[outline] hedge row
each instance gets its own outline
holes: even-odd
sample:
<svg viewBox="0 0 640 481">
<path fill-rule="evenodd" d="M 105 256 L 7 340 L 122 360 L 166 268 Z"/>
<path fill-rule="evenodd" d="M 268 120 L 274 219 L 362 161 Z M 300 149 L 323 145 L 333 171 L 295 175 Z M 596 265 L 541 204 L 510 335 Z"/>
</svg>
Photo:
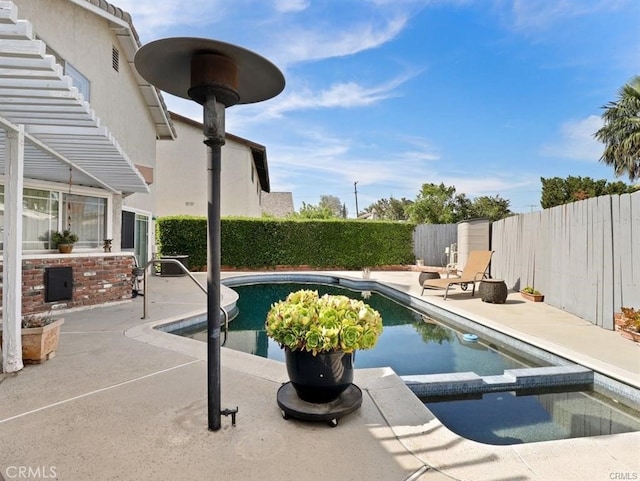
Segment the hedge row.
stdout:
<svg viewBox="0 0 640 481">
<path fill-rule="evenodd" d="M 221 220 L 221 265 L 238 268 L 274 268 L 278 266 L 298 266 L 305 265 L 317 268 L 359 269 L 366 266 L 412 264 L 415 260 L 413 252 L 413 237 L 414 225 L 403 223 L 367 221 L 321 220 L 296 220 L 237 218 L 226 218 Z M 189 265 L 192 270 L 206 269 L 206 218 L 181 216 L 158 218 L 157 237 L 162 255 L 189 255 Z"/>
</svg>

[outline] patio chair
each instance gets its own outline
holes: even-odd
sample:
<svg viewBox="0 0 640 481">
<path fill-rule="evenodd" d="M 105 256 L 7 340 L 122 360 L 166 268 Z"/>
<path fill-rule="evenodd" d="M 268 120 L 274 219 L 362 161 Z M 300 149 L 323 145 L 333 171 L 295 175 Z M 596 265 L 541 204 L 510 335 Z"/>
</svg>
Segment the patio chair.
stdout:
<svg viewBox="0 0 640 481">
<path fill-rule="evenodd" d="M 493 251 L 471 251 L 463 270 L 459 277 L 453 278 L 429 279 L 424 281 L 421 295 L 423 295 L 425 288 L 445 288 L 444 300 L 446 300 L 450 285 L 460 284 L 464 291 L 469 283 L 473 284 L 472 291 L 472 297 L 475 293 L 475 283 L 484 277 L 489 265 Z"/>
</svg>

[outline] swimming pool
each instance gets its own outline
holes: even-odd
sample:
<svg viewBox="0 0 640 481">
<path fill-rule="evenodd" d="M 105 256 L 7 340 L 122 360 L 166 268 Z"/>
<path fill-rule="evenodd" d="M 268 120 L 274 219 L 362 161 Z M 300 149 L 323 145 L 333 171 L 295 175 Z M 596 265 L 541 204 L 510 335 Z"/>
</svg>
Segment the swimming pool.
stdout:
<svg viewBox="0 0 640 481">
<path fill-rule="evenodd" d="M 288 293 L 301 289 L 318 290 L 319 294 L 340 294 L 362 299 L 381 313 L 384 325 L 383 332 L 374 348 L 357 352 L 355 358 L 355 368 L 391 367 L 398 375 L 429 374 L 472 371 L 480 375 L 502 374 L 505 369 L 546 365 L 543 361 L 526 360 L 481 337 L 475 342 L 464 341 L 464 333 L 451 328 L 425 315 L 404 306 L 380 294 L 368 291 L 360 292 L 331 285 L 292 283 L 246 285 L 234 287 L 239 296 L 237 304 L 238 314 L 229 325 L 229 332 L 225 347 L 284 362 L 284 351 L 273 341 L 266 336 L 264 325 L 267 312 L 273 303 L 286 297 Z M 175 332 L 183 336 L 206 341 L 206 325 L 197 323 L 194 327 Z"/>
<path fill-rule="evenodd" d="M 266 314 L 272 303 L 285 297 L 289 292 L 300 288 L 317 289 L 322 293 L 338 293 L 363 298 L 382 313 L 386 328 L 375 349 L 368 351 L 359 351 L 356 355 L 356 368 L 390 366 L 405 379 L 417 374 L 461 372 L 474 371 L 484 379 L 495 378 L 505 370 L 526 366 L 561 366 L 574 365 L 552 353 L 539 349 L 392 288 L 372 281 L 361 281 L 321 275 L 295 275 L 267 276 L 256 275 L 232 278 L 224 283 L 240 294 L 238 310 L 251 315 L 237 317 L 231 323 L 226 347 L 282 361 L 284 357 L 282 349 L 267 338 L 263 327 Z M 465 399 L 423 398 L 412 388 L 416 394 L 444 425 L 461 436 L 488 444 L 514 444 L 635 431 L 640 430 L 640 412 L 617 404 L 607 396 L 628 400 L 635 406 L 639 392 L 597 373 L 592 373 L 593 377 L 589 384 L 608 397 L 592 391 L 575 391 L 575 387 L 560 386 L 534 393 L 512 392 L 508 389 L 484 394 L 464 395 Z M 206 341 L 206 318 L 192 320 L 190 328 L 183 328 L 179 334 Z M 476 333 L 479 337 L 479 343 L 464 342 L 464 333 Z"/>
</svg>

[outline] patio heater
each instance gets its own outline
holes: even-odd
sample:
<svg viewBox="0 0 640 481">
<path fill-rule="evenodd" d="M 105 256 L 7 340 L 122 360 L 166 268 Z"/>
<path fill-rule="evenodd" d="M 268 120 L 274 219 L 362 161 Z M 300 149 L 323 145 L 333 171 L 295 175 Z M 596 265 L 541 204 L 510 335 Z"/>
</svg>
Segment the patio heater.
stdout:
<svg viewBox="0 0 640 481">
<path fill-rule="evenodd" d="M 134 63 L 140 75 L 157 88 L 170 94 L 195 101 L 203 106 L 203 124 L 204 142 L 208 147 L 208 181 L 207 304 L 207 359 L 208 381 L 208 428 L 215 432 L 221 428 L 221 415 L 232 414 L 234 421 L 237 410 L 221 409 L 220 390 L 220 190 L 221 148 L 225 141 L 225 108 L 238 104 L 254 103 L 269 99 L 279 94 L 285 88 L 284 76 L 277 67 L 263 57 L 243 48 L 215 40 L 189 37 L 176 37 L 157 40 L 142 46 L 135 56 Z"/>
</svg>

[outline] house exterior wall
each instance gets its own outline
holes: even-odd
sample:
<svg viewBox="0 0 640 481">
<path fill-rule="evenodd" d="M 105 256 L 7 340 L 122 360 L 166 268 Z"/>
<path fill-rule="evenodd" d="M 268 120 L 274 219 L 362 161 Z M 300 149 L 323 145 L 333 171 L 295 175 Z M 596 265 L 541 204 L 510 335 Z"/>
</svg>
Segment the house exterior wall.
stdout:
<svg viewBox="0 0 640 481">
<path fill-rule="evenodd" d="M 207 189 L 208 181 L 207 169 L 208 159 L 207 147 L 203 142 L 202 126 L 198 122 L 172 117 L 177 133 L 177 139 L 171 142 L 158 140 L 157 153 L 157 165 L 154 185 L 157 190 L 166 194 L 157 197 L 155 214 L 159 216 L 180 215 L 206 216 L 208 197 Z M 221 216 L 245 216 L 256 217 L 261 216 L 261 193 L 260 182 L 254 164 L 251 147 L 228 137 L 221 153 Z"/>
<path fill-rule="evenodd" d="M 20 17 L 31 22 L 38 37 L 61 58 L 68 62 L 90 81 L 90 97 L 88 101 L 103 125 L 109 129 L 132 163 L 154 168 L 156 152 L 156 132 L 148 108 L 124 54 L 124 50 L 108 20 L 67 0 L 14 0 Z M 133 194 L 125 199 L 124 204 L 149 211 L 153 210 L 155 189 L 151 188 L 151 194 Z M 112 63 L 112 47 L 119 50 L 119 71 L 114 70 Z"/>
<path fill-rule="evenodd" d="M 91 254 L 73 254 L 67 254 L 40 256 L 35 255 L 23 256 L 22 265 L 22 315 L 81 308 L 130 299 L 132 295 L 132 270 L 134 266 L 134 260 L 132 256 L 124 254 L 105 254 L 101 253 Z M 71 267 L 73 275 L 73 291 L 71 300 L 45 302 L 45 269 L 54 267 Z M 0 262 L 0 273 L 4 267 Z M 2 289 L 0 289 L 0 300 L 2 300 Z"/>
</svg>

